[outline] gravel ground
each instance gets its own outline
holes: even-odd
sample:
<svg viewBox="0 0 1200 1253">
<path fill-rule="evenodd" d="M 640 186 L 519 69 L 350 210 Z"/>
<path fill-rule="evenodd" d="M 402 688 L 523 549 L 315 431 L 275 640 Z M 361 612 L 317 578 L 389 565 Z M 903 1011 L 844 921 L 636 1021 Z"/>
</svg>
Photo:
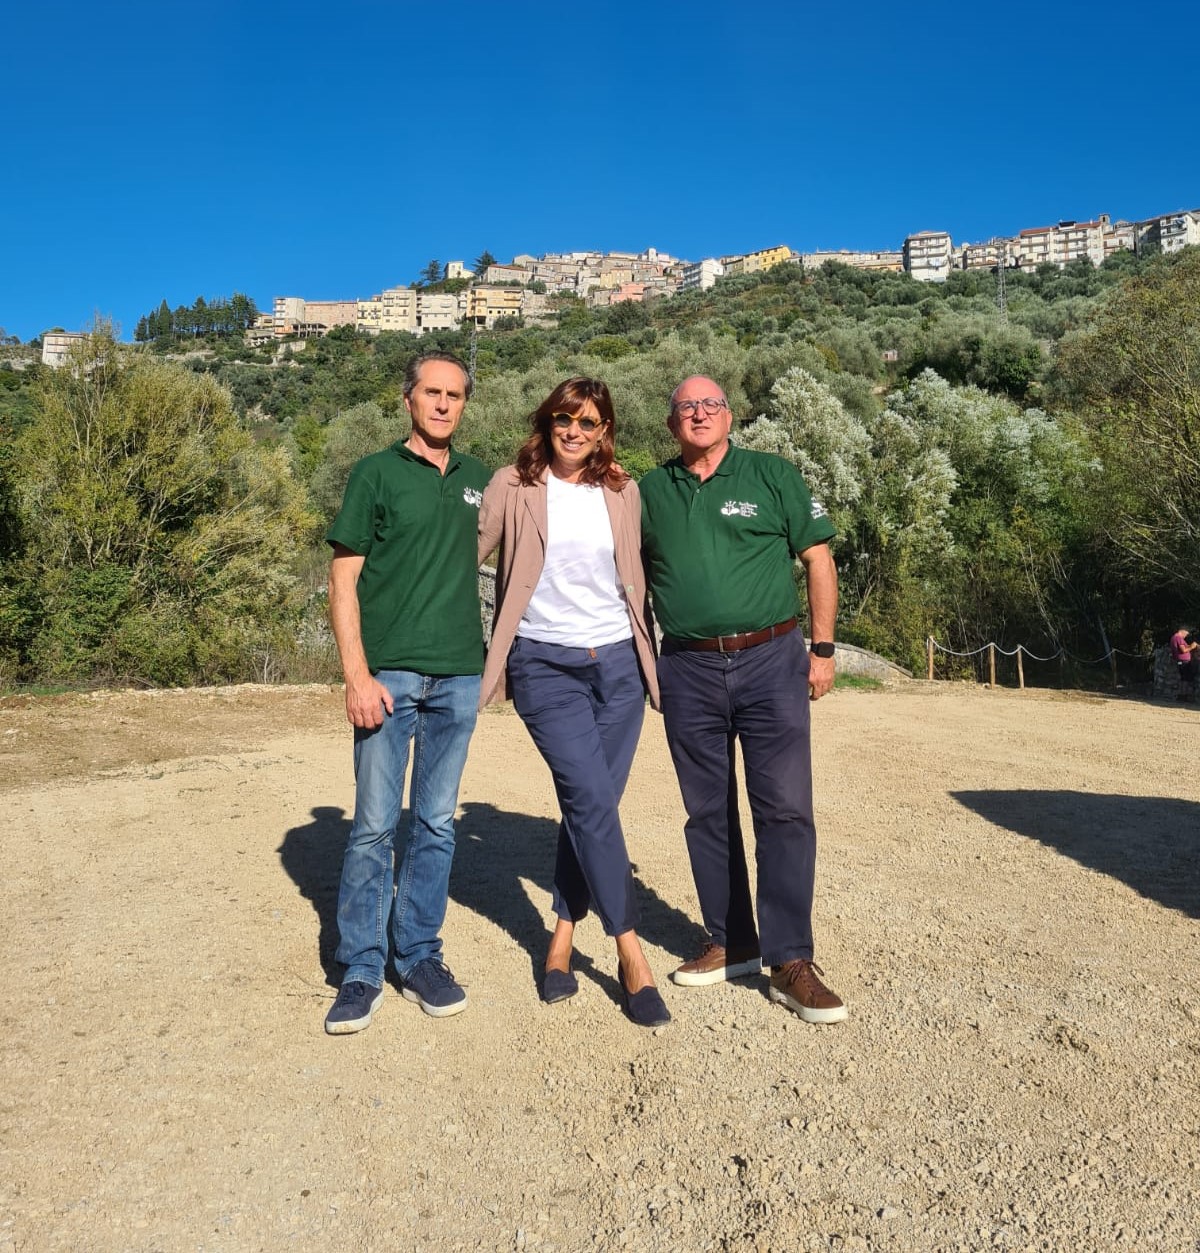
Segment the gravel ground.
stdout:
<svg viewBox="0 0 1200 1253">
<path fill-rule="evenodd" d="M 818 831 L 817 959 L 851 1008 L 846 1024 L 808 1027 L 766 1000 L 764 979 L 686 990 L 665 979 L 702 937 L 681 835 L 682 813 L 658 717 L 650 714 L 623 811 L 640 887 L 645 945 L 675 1019 L 655 1033 L 636 1029 L 618 1011 L 614 951 L 593 919 L 579 929 L 580 996 L 550 1008 L 538 1003 L 534 978 L 545 947 L 555 817 L 548 774 L 510 710 L 482 717 L 465 774 L 445 956 L 469 992 L 468 1012 L 436 1022 L 390 989 L 368 1032 L 332 1039 L 321 1028 L 336 984 L 334 899 L 354 787 L 340 692 L 323 687 L 138 693 L 0 700 L 0 777 L 9 865 L 0 893 L 0 920 L 12 981 L 0 1046 L 0 1253 L 16 1250 L 746 1250 L 1200 1250 L 1200 798 L 1197 709 L 1119 699 L 917 683 L 878 693 L 839 692 L 814 709 Z"/>
</svg>

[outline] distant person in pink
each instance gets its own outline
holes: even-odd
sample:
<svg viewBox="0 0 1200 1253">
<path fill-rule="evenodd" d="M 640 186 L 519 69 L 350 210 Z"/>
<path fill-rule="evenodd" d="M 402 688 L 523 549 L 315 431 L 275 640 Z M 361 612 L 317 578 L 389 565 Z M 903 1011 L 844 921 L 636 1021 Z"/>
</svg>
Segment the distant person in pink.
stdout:
<svg viewBox="0 0 1200 1253">
<path fill-rule="evenodd" d="M 1172 657 L 1177 664 L 1180 684 L 1177 700 L 1194 701 L 1195 697 L 1197 675 L 1200 665 L 1197 656 L 1200 646 L 1189 627 L 1182 625 L 1170 639 L 1170 646 Z"/>
</svg>

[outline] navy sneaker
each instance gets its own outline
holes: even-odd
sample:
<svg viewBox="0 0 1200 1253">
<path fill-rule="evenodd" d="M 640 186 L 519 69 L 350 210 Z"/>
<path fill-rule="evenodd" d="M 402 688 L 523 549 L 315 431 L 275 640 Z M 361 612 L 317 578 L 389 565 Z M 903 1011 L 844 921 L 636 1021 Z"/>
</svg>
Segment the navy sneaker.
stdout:
<svg viewBox="0 0 1200 1253">
<path fill-rule="evenodd" d="M 349 981 L 342 985 L 334 1002 L 325 1019 L 325 1031 L 329 1034 L 348 1034 L 364 1030 L 370 1023 L 373 1015 L 383 999 L 383 989 L 358 981 Z"/>
<path fill-rule="evenodd" d="M 448 967 L 438 959 L 428 958 L 416 964 L 402 979 L 402 994 L 405 999 L 419 1004 L 426 1014 L 436 1017 L 450 1016 L 465 1010 L 467 1001 L 465 992 L 455 979 Z"/>
</svg>

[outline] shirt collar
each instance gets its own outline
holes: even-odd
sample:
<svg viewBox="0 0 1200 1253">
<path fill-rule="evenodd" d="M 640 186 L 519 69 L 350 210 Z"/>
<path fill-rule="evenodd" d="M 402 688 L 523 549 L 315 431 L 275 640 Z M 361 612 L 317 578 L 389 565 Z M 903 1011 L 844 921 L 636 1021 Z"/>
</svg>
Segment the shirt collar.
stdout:
<svg viewBox="0 0 1200 1253">
<path fill-rule="evenodd" d="M 426 458 L 414 452 L 407 445 L 404 439 L 398 439 L 391 447 L 402 457 L 417 464 L 429 467 L 440 471 L 438 467 Z M 448 473 L 460 463 L 461 459 L 460 455 L 451 444 L 445 472 Z"/>
<path fill-rule="evenodd" d="M 675 481 L 695 480 L 699 477 L 697 473 L 687 468 L 680 455 L 665 463 Z M 726 453 L 709 479 L 732 474 L 734 468 L 733 463 L 740 454 L 740 450 L 731 442 Z"/>
</svg>

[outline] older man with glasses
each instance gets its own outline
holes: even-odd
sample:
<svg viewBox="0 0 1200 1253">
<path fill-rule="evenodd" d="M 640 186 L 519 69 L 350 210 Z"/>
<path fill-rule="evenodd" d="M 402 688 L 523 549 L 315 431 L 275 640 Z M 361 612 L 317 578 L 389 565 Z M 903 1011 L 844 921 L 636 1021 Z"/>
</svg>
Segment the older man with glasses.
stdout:
<svg viewBox="0 0 1200 1253">
<path fill-rule="evenodd" d="M 813 501 L 798 469 L 780 457 L 734 447 L 729 440 L 733 417 L 723 389 L 707 377 L 686 379 L 672 395 L 668 424 L 681 454 L 642 478 L 643 553 L 655 613 L 664 635 L 658 675 L 666 732 L 687 815 L 685 836 L 708 941 L 699 955 L 672 972 L 673 981 L 684 986 L 707 985 L 770 968 L 770 997 L 811 1023 L 837 1023 L 848 1015 L 842 1000 L 823 983 L 815 963 L 811 922 L 815 859 L 810 746 L 810 704 L 833 688 L 837 578 L 828 543 L 835 532 L 820 504 Z M 735 738 L 741 745 L 756 845 L 757 930 L 740 823 L 734 753 Z M 813 644 L 808 650 L 797 622 L 798 599 L 791 570 L 797 556 L 805 571 Z"/>
</svg>

